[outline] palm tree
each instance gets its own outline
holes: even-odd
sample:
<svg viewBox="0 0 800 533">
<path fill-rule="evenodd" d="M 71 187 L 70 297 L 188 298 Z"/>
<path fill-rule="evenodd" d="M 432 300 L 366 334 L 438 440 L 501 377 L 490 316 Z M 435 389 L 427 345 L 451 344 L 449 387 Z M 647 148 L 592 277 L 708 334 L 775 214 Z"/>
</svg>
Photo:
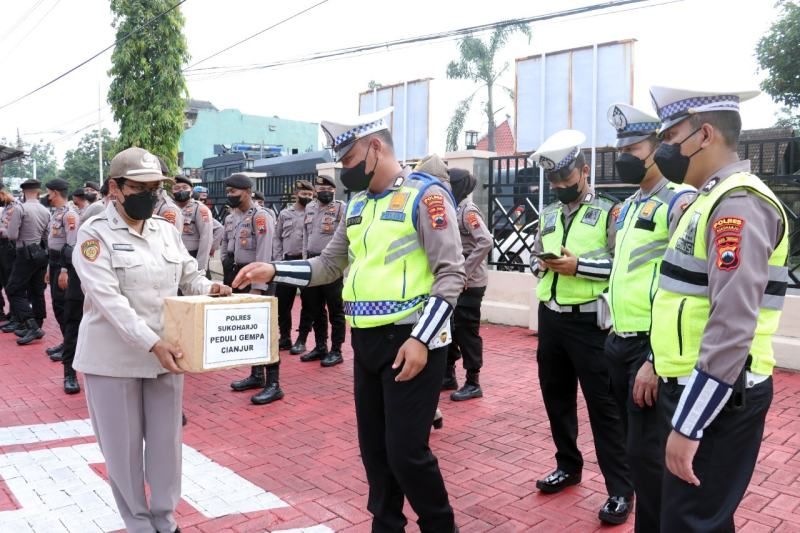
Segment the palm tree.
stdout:
<svg viewBox="0 0 800 533">
<path fill-rule="evenodd" d="M 493 91 L 498 79 L 510 66 L 506 61 L 500 69 L 496 68 L 495 61 L 498 51 L 506 44 L 509 37 L 516 32 L 520 32 L 527 36 L 529 43 L 532 36 L 529 26 L 523 23 L 512 23 L 496 27 L 487 42 L 468 34 L 459 41 L 460 57 L 458 61 L 451 61 L 447 67 L 447 79 L 466 79 L 480 84 L 473 94 L 460 102 L 456 108 L 447 129 L 447 151 L 456 151 L 465 119 L 474 97 L 482 88 L 486 87 L 488 95 L 485 111 L 488 121 L 488 135 L 489 151 L 495 151 L 495 131 Z M 513 101 L 514 93 L 512 89 L 503 86 Z"/>
</svg>

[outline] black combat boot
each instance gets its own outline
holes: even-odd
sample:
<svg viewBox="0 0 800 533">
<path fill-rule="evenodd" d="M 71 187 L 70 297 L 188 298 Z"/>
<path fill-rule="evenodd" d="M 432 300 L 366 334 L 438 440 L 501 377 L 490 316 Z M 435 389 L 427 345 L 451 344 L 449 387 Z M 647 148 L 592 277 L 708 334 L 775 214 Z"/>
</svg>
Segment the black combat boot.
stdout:
<svg viewBox="0 0 800 533">
<path fill-rule="evenodd" d="M 76 394 L 80 392 L 80 386 L 76 374 L 75 370 L 70 366 L 64 365 L 64 392 L 67 394 Z"/>
<path fill-rule="evenodd" d="M 64 346 L 63 341 L 61 344 L 48 348 L 45 350 L 47 355 L 49 356 L 59 352 L 63 352 Z"/>
<path fill-rule="evenodd" d="M 264 386 L 265 382 L 265 366 L 263 365 L 252 366 L 250 376 L 241 380 L 235 381 L 231 383 L 231 388 L 235 391 L 239 392 L 251 389 L 260 388 Z"/>
<path fill-rule="evenodd" d="M 290 338 L 285 338 L 283 337 L 279 339 L 279 349 L 280 351 L 289 350 L 292 348 L 292 343 Z"/>
<path fill-rule="evenodd" d="M 290 354 L 294 355 L 298 355 L 306 351 L 306 337 L 298 337 L 297 341 L 294 344 L 290 349 Z"/>
<path fill-rule="evenodd" d="M 284 394 L 279 385 L 279 366 L 277 364 L 267 366 L 267 382 L 265 388 L 259 393 L 251 397 L 251 403 L 258 405 L 264 405 L 283 398 Z"/>
<path fill-rule="evenodd" d="M 31 318 L 26 321 L 26 325 L 28 329 L 26 335 L 16 341 L 18 345 L 25 345 L 29 344 L 35 340 L 43 338 L 45 334 L 43 330 L 39 326 L 36 319 Z"/>
<path fill-rule="evenodd" d="M 467 371 L 467 375 L 466 382 L 462 388 L 451 394 L 451 401 L 462 401 L 475 398 L 479 398 L 483 396 L 479 381 L 479 371 Z"/>
<path fill-rule="evenodd" d="M 324 345 L 317 345 L 313 350 L 305 354 L 300 357 L 301 362 L 309 362 L 325 358 L 328 354 L 327 347 Z"/>
<path fill-rule="evenodd" d="M 331 367 L 343 363 L 343 358 L 340 347 L 333 347 L 328 354 L 322 359 L 320 363 L 322 367 Z"/>
<path fill-rule="evenodd" d="M 442 384 L 441 390 L 458 390 L 458 384 L 455 371 L 455 365 L 450 365 L 448 364 Z"/>
<path fill-rule="evenodd" d="M 12 333 L 19 328 L 21 324 L 16 318 L 12 317 L 9 321 L 0 326 L 0 330 L 4 333 Z"/>
</svg>

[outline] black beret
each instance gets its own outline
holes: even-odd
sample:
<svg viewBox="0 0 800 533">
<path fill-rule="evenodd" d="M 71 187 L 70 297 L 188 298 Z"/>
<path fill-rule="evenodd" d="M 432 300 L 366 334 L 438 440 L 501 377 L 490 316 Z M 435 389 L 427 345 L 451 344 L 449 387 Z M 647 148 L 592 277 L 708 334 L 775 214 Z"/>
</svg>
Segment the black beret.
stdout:
<svg viewBox="0 0 800 533">
<path fill-rule="evenodd" d="M 175 182 L 178 183 L 182 183 L 191 186 L 193 185 L 190 179 L 186 177 L 182 176 L 179 176 L 175 177 Z"/>
<path fill-rule="evenodd" d="M 85 182 L 84 187 L 86 187 L 91 188 L 97 191 L 100 191 L 101 187 L 100 186 L 97 182 L 92 181 L 89 181 Z"/>
<path fill-rule="evenodd" d="M 265 197 L 264 194 L 259 191 L 255 191 L 254 193 L 253 191 L 253 198 L 257 200 L 265 201 Z"/>
<path fill-rule="evenodd" d="M 295 191 L 299 191 L 304 190 L 312 191 L 314 190 L 312 185 L 309 181 L 305 180 L 299 180 L 295 182 Z"/>
<path fill-rule="evenodd" d="M 333 178 L 329 176 L 325 175 L 320 175 L 316 177 L 315 181 L 315 185 L 328 185 L 334 187 L 336 186 Z"/>
<path fill-rule="evenodd" d="M 41 183 L 39 180 L 33 179 L 32 178 L 23 182 L 20 186 L 20 188 L 24 190 L 35 189 L 40 189 L 41 187 Z"/>
<path fill-rule="evenodd" d="M 74 190 L 72 194 L 73 197 L 77 196 L 78 197 L 85 197 L 86 193 L 85 189 L 83 187 L 79 187 Z"/>
<path fill-rule="evenodd" d="M 235 173 L 230 176 L 224 180 L 224 186 L 239 189 L 252 189 L 254 185 L 252 180 L 247 176 L 239 173 Z"/>
<path fill-rule="evenodd" d="M 58 178 L 56 178 L 49 181 L 45 184 L 45 187 L 50 190 L 61 191 L 67 191 L 69 187 L 69 183 L 65 180 Z"/>
</svg>

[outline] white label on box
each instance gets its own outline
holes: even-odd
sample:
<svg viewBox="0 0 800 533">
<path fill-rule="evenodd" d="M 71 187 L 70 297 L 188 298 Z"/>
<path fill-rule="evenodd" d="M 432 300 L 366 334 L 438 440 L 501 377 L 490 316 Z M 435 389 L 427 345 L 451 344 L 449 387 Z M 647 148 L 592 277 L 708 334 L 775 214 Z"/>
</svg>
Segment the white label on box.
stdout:
<svg viewBox="0 0 800 533">
<path fill-rule="evenodd" d="M 269 357 L 270 341 L 270 306 L 268 302 L 245 303 L 226 305 L 206 305 L 205 310 L 205 325 L 204 368 L 211 369 L 241 364 L 262 362 Z"/>
</svg>

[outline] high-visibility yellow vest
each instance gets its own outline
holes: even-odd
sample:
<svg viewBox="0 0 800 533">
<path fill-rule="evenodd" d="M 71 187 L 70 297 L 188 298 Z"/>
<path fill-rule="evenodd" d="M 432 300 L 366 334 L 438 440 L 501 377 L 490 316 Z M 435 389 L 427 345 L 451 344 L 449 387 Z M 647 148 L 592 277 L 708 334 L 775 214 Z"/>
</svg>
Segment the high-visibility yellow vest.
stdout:
<svg viewBox="0 0 800 533">
<path fill-rule="evenodd" d="M 576 256 L 589 259 L 598 259 L 611 258 L 607 246 L 607 227 L 609 214 L 615 204 L 613 200 L 596 193 L 590 203 L 581 205 L 565 229 L 561 202 L 556 202 L 547 206 L 540 217 L 541 225 L 540 233 L 543 251 L 561 255 L 561 246 L 565 247 Z M 578 305 L 595 301 L 608 287 L 608 280 L 594 280 L 573 276 L 563 276 L 548 270 L 537 284 L 537 298 L 544 302 L 554 300 L 560 305 Z"/>
<path fill-rule="evenodd" d="M 658 285 L 658 276 L 660 264 L 669 241 L 669 210 L 672 200 L 678 192 L 694 190 L 693 188 L 669 182 L 654 194 L 636 201 L 633 197 L 627 199 L 621 208 L 616 223 L 616 240 L 613 266 L 609 284 L 609 296 L 614 330 L 618 332 L 649 332 L 651 321 L 651 309 L 652 301 Z"/>
<path fill-rule="evenodd" d="M 418 205 L 426 189 L 432 185 L 442 185 L 439 181 L 429 175 L 415 172 L 405 179 L 401 185 L 378 195 L 362 191 L 351 199 L 347 207 L 345 224 L 349 243 L 350 266 L 343 288 L 344 312 L 351 327 L 368 328 L 392 324 L 408 316 L 424 306 L 430 294 L 434 279 L 426 254 L 419 240 L 416 225 Z M 449 192 L 440 201 L 455 204 Z"/>
<path fill-rule="evenodd" d="M 708 292 L 708 262 L 721 260 L 717 257 L 707 258 L 706 233 L 712 211 L 724 195 L 735 189 L 747 189 L 757 194 L 780 212 L 784 227 L 783 236 L 769 258 L 769 280 L 760 303 L 760 309 L 750 350 L 751 361 L 750 370 L 756 374 L 771 375 L 775 362 L 771 338 L 777 329 L 788 283 L 787 259 L 789 251 L 787 218 L 777 197 L 757 176 L 744 172 L 732 175 L 712 187 L 706 186 L 684 213 L 671 238 L 662 263 L 659 287 L 653 303 L 651 341 L 657 373 L 665 377 L 690 376 L 698 360 L 701 344 L 711 305 Z M 735 260 L 735 250 L 730 250 L 728 259 L 723 255 L 721 259 Z M 735 310 L 731 310 L 731 320 L 736 320 Z M 731 219 L 732 224 L 741 223 L 740 219 Z"/>
</svg>

